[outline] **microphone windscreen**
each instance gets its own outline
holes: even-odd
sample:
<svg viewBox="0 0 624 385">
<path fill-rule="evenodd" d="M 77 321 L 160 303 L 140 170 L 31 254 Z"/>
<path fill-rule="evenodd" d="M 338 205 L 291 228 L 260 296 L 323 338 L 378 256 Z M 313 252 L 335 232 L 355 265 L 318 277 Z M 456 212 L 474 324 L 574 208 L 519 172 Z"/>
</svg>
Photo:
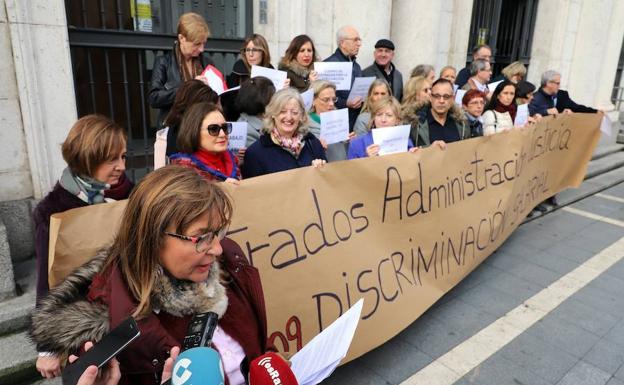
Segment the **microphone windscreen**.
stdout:
<svg viewBox="0 0 624 385">
<path fill-rule="evenodd" d="M 290 368 L 287 362 L 275 353 L 267 353 L 252 361 L 250 365 L 249 376 L 249 385 L 298 385 L 298 382 L 294 374 Z"/>
<path fill-rule="evenodd" d="M 175 362 L 172 373 L 172 385 L 224 385 L 224 373 L 219 354 L 214 349 L 206 347 L 196 347 L 180 353 Z"/>
</svg>

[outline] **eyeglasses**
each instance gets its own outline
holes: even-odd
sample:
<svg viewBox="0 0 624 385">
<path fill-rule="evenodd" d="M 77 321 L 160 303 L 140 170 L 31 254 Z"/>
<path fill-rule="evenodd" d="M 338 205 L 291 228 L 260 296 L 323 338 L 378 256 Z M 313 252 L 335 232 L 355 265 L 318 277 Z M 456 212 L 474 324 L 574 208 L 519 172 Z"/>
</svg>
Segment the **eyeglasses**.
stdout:
<svg viewBox="0 0 624 385">
<path fill-rule="evenodd" d="M 232 124 L 230 123 L 224 123 L 222 124 L 211 124 L 207 126 L 207 130 L 210 136 L 215 136 L 215 137 L 219 136 L 220 131 L 223 130 L 226 135 L 229 135 L 232 131 Z"/>
<path fill-rule="evenodd" d="M 263 50 L 259 48 L 246 48 L 242 51 L 247 54 L 259 53 L 263 52 Z"/>
<path fill-rule="evenodd" d="M 478 105 L 483 105 L 485 104 L 483 100 L 473 100 L 468 103 L 469 106 Z"/>
<path fill-rule="evenodd" d="M 552 81 L 552 80 L 548 82 L 555 84 L 556 85 L 560 85 L 560 82 L 554 81 Z"/>
<path fill-rule="evenodd" d="M 356 38 L 344 38 L 344 40 L 353 40 L 355 42 L 360 42 L 363 40 L 359 37 L 354 37 Z"/>
<path fill-rule="evenodd" d="M 326 104 L 330 103 L 331 102 L 335 104 L 337 102 L 338 98 L 336 97 L 330 98 L 332 97 L 327 97 L 323 98 L 319 98 L 320 101 Z"/>
<path fill-rule="evenodd" d="M 221 229 L 217 231 L 211 232 L 198 236 L 188 236 L 165 231 L 164 233 L 172 237 L 191 242 L 191 243 L 195 244 L 195 248 L 198 253 L 202 253 L 209 249 L 212 243 L 215 238 L 220 241 L 225 238 L 228 230 L 228 226 L 226 226 Z"/>
<path fill-rule="evenodd" d="M 454 95 L 444 94 L 432 94 L 429 96 L 433 99 L 437 99 L 438 100 L 443 99 L 441 100 L 447 101 L 454 97 L 452 96 Z"/>
</svg>

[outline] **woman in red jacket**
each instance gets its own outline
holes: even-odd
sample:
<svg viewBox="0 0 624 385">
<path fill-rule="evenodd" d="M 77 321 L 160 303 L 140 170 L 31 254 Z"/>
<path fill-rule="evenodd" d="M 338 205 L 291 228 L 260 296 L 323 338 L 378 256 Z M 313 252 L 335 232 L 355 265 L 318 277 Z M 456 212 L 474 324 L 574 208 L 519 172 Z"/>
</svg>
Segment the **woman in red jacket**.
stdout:
<svg viewBox="0 0 624 385">
<path fill-rule="evenodd" d="M 110 249 L 76 270 L 44 298 L 32 317 L 31 337 L 39 349 L 63 356 L 76 352 L 87 341 L 99 341 L 106 333 L 131 315 L 137 319 L 141 335 L 118 358 L 122 376 L 120 384 L 159 384 L 163 366 L 172 348 L 181 345 L 193 314 L 211 311 L 221 316 L 213 340 L 214 347 L 221 353 L 228 385 L 243 384 L 247 374 L 240 369 L 247 363 L 267 351 L 266 320 L 263 294 L 258 271 L 250 265 L 238 245 L 225 237 L 232 213 L 232 205 L 224 192 L 191 169 L 170 165 L 151 173 L 140 182 L 130 197 L 117 235 Z"/>
</svg>

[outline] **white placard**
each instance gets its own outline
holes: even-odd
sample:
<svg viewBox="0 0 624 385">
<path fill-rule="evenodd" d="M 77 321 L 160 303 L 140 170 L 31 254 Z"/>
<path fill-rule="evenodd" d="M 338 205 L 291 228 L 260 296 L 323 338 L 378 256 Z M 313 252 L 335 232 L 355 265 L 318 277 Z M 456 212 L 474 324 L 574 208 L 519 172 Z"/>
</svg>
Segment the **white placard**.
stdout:
<svg viewBox="0 0 624 385">
<path fill-rule="evenodd" d="M 245 148 L 246 144 L 248 123 L 246 122 L 229 122 L 232 126 L 232 131 L 228 137 L 228 149 L 235 151 L 237 151 L 242 148 Z"/>
<path fill-rule="evenodd" d="M 606 136 L 611 137 L 612 133 L 612 123 L 609 117 L 605 114 L 604 113 L 601 123 L 600 129 Z"/>
<path fill-rule="evenodd" d="M 214 91 L 219 95 L 223 94 L 227 88 L 225 80 L 222 73 L 215 67 L 209 64 L 204 70 L 200 76 L 204 77 L 206 79 L 205 83 Z"/>
<path fill-rule="evenodd" d="M 312 107 L 314 96 L 314 90 L 310 88 L 306 91 L 302 93 L 301 94 L 306 112 L 310 111 Z"/>
<path fill-rule="evenodd" d="M 528 108 L 528 104 L 525 103 L 517 106 L 517 110 L 516 115 L 514 122 L 514 126 L 517 127 L 523 127 L 528 122 L 529 112 Z"/>
<path fill-rule="evenodd" d="M 456 91 L 455 98 L 455 102 L 461 109 L 462 105 L 462 100 L 467 91 L 465 90 L 459 89 Z"/>
<path fill-rule="evenodd" d="M 353 63 L 351 62 L 314 62 L 314 68 L 317 73 L 320 80 L 326 80 L 335 84 L 337 90 L 351 90 L 351 83 Z"/>
<path fill-rule="evenodd" d="M 347 100 L 353 100 L 359 97 L 363 100 L 367 99 L 368 92 L 371 85 L 377 77 L 355 77 L 352 87 Z"/>
<path fill-rule="evenodd" d="M 383 155 L 402 152 L 406 152 L 408 150 L 409 136 L 411 125 L 403 125 L 399 126 L 387 127 L 372 129 L 373 143 L 380 145 L 379 155 Z"/>
<path fill-rule="evenodd" d="M 284 86 L 287 77 L 287 73 L 284 71 L 277 70 L 256 65 L 252 65 L 251 70 L 250 77 L 252 78 L 260 76 L 266 77 L 272 81 L 275 87 L 276 91 L 278 91 L 285 87 Z"/>
<path fill-rule="evenodd" d="M 349 120 L 348 109 L 344 108 L 344 109 L 329 111 L 320 114 L 321 125 L 320 136 L 327 144 L 331 144 L 348 140 L 349 130 Z"/>
<path fill-rule="evenodd" d="M 456 93 L 459 88 L 460 87 L 456 84 L 453 84 L 453 89 L 454 91 L 452 92 Z"/>
<path fill-rule="evenodd" d="M 498 85 L 499 84 L 504 80 L 501 80 L 499 81 L 487 84 L 489 91 L 493 93 Z"/>
<path fill-rule="evenodd" d="M 158 130 L 156 134 L 156 139 L 154 145 L 154 170 L 158 169 L 165 166 L 167 161 L 166 157 L 167 139 L 169 127 L 165 127 L 165 128 Z"/>
</svg>

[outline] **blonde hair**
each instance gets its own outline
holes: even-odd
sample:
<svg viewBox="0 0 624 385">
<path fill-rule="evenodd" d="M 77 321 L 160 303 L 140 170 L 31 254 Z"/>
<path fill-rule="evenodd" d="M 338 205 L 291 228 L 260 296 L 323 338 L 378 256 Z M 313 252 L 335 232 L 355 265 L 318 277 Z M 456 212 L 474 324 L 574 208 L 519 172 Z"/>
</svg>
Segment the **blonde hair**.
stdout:
<svg viewBox="0 0 624 385">
<path fill-rule="evenodd" d="M 292 88 L 287 88 L 281 90 L 274 94 L 265 111 L 264 125 L 262 129 L 264 133 L 270 134 L 275 127 L 276 129 L 275 120 L 280 113 L 282 109 L 289 101 L 294 100 L 296 101 L 300 112 L 300 121 L 296 133 L 301 134 L 306 134 L 308 131 L 308 116 L 305 112 L 304 104 L 299 92 Z"/>
<path fill-rule="evenodd" d="M 368 93 L 363 105 L 361 112 L 369 112 L 370 110 L 372 101 L 371 100 L 372 95 L 375 88 L 381 86 L 385 86 L 388 96 L 393 96 L 392 91 L 389 84 L 384 80 L 380 79 L 375 79 L 369 88 Z"/>
<path fill-rule="evenodd" d="M 403 105 L 412 104 L 417 102 L 417 98 L 419 94 L 422 90 L 427 84 L 431 85 L 426 77 L 421 76 L 417 76 L 409 79 L 405 86 L 402 102 Z"/>
<path fill-rule="evenodd" d="M 194 43 L 204 42 L 211 36 L 209 28 L 204 18 L 198 14 L 193 12 L 189 12 L 181 15 L 178 21 L 177 30 L 177 34 L 184 36 L 188 40 Z"/>
<path fill-rule="evenodd" d="M 370 111 L 371 116 L 368 125 L 370 129 L 375 128 L 374 123 L 375 115 L 380 111 L 388 107 L 390 107 L 395 115 L 397 122 L 397 124 L 401 122 L 401 106 L 397 99 L 392 96 L 386 98 L 382 98 L 373 104 Z"/>
<path fill-rule="evenodd" d="M 440 74 L 439 77 L 441 78 L 445 71 L 449 70 L 453 70 L 453 71 L 457 76 L 457 72 L 455 68 L 455 67 L 448 65 L 444 67 L 440 70 Z"/>
<path fill-rule="evenodd" d="M 501 72 L 505 78 L 510 79 L 510 81 L 512 77 L 516 75 L 520 76 L 525 79 L 527 73 L 527 69 L 524 64 L 518 61 L 514 62 L 513 62 L 504 68 Z"/>
<path fill-rule="evenodd" d="M 233 208 L 231 202 L 223 190 L 216 184 L 206 180 L 193 169 L 170 165 L 152 172 L 142 179 L 130 196 L 122 218 L 120 227 L 109 252 L 107 260 L 103 269 L 106 270 L 118 264 L 123 279 L 138 305 L 132 315 L 137 318 L 143 318 L 152 311 L 150 298 L 160 267 L 160 252 L 164 246 L 167 229 L 183 234 L 190 225 L 208 211 L 211 215 L 210 228 L 221 229 L 229 225 Z"/>
<path fill-rule="evenodd" d="M 104 116 L 95 114 L 91 114 L 83 117 L 76 121 L 70 130 L 61 148 L 63 158 L 72 172 L 77 175 L 92 177 L 98 166 L 107 161 L 115 158 L 125 150 L 127 141 L 124 129 L 112 120 Z"/>
<path fill-rule="evenodd" d="M 318 98 L 319 94 L 325 90 L 325 89 L 332 88 L 335 92 L 336 90 L 336 85 L 332 82 L 324 80 L 318 80 L 311 82 L 310 87 L 313 91 L 314 95 L 314 99 Z M 312 105 L 311 110 L 312 112 L 316 112 L 314 105 Z"/>
</svg>

